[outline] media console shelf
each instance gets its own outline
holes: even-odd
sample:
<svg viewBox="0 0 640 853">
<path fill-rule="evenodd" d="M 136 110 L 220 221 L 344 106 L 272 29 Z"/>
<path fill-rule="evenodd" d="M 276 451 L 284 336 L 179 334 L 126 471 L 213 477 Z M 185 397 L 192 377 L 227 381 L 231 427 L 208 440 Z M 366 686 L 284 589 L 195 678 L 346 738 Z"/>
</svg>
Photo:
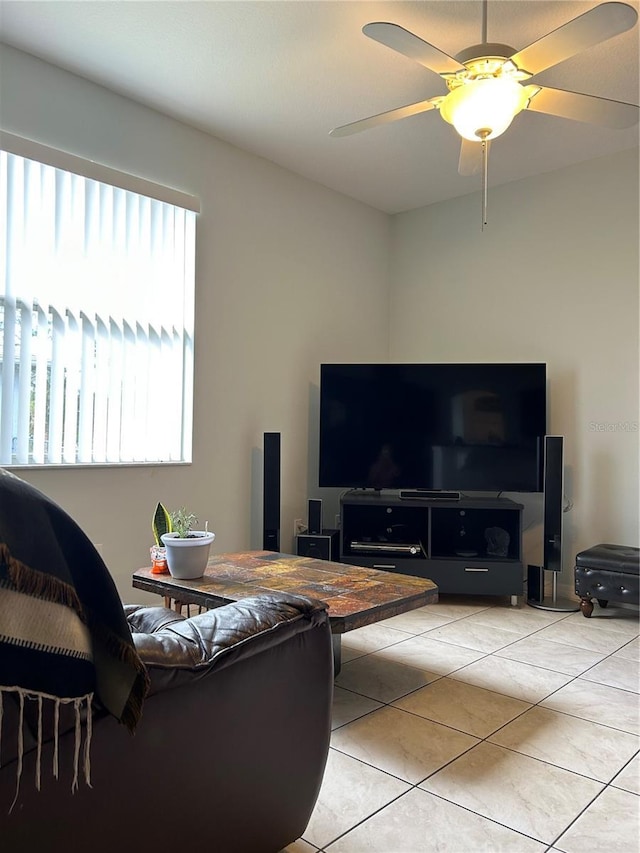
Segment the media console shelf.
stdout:
<svg viewBox="0 0 640 853">
<path fill-rule="evenodd" d="M 522 520 L 523 505 L 506 498 L 462 498 L 456 501 L 418 498 L 414 499 L 387 493 L 354 490 L 346 493 L 341 499 L 341 562 L 427 578 L 435 582 L 442 593 L 510 595 L 512 604 L 517 604 L 517 596 L 523 595 Z"/>
</svg>

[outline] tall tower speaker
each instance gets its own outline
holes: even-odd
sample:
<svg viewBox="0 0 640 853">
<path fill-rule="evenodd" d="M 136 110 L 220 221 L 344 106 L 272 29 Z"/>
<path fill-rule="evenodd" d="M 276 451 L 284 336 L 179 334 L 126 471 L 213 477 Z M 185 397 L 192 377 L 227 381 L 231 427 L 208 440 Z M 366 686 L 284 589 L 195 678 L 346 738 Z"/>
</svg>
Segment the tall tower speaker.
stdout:
<svg viewBox="0 0 640 853">
<path fill-rule="evenodd" d="M 281 434 L 277 432 L 265 432 L 263 442 L 263 550 L 274 551 L 280 551 L 280 526 L 281 492 L 280 474 L 281 462 Z"/>
<path fill-rule="evenodd" d="M 563 436 L 546 436 L 544 444 L 543 515 L 543 566 L 544 570 L 558 573 L 562 571 L 562 526 L 564 483 L 563 442 Z"/>
<path fill-rule="evenodd" d="M 579 611 L 579 604 L 568 599 L 559 599 L 557 593 L 557 578 L 562 569 L 562 540 L 564 485 L 563 436 L 548 436 L 544 440 L 543 514 L 543 567 L 528 566 L 528 574 L 529 604 L 539 609 L 566 612 Z M 552 594 L 550 598 L 545 597 L 545 572 L 552 572 Z"/>
</svg>

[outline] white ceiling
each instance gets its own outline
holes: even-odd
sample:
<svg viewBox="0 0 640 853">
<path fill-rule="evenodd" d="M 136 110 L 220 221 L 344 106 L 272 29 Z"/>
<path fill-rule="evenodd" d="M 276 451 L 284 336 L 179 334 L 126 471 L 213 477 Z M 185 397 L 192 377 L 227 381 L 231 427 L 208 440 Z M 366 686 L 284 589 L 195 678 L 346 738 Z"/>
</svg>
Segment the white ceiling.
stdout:
<svg viewBox="0 0 640 853">
<path fill-rule="evenodd" d="M 147 3 L 136 0 L 48 0 L 0 0 L 1 40 L 167 114 L 381 210 L 396 213 L 479 190 L 480 178 L 458 176 L 459 138 L 435 111 L 343 138 L 329 138 L 330 128 L 447 91 L 440 76 L 362 35 L 365 22 L 391 20 L 452 55 L 481 40 L 482 0 L 430 0 L 423 2 L 348 0 L 156 0 Z M 541 173 L 638 145 L 638 126 L 619 132 L 527 111 L 518 116 L 507 133 L 492 144 L 490 186 Z M 538 75 L 534 82 L 638 104 L 639 25 Z M 519 49 L 598 4 L 568 0 L 488 0 L 488 40 Z"/>
</svg>

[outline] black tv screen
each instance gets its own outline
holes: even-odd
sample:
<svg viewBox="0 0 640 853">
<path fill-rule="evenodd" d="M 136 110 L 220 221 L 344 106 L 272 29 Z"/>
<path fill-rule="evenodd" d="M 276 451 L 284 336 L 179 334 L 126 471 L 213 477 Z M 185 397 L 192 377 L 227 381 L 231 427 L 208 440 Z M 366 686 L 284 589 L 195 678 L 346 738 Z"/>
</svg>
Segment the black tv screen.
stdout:
<svg viewBox="0 0 640 853">
<path fill-rule="evenodd" d="M 319 483 L 320 487 L 534 492 L 542 490 L 542 454 L 546 423 L 546 365 L 541 363 L 447 364 L 321 364 L 319 451 Z"/>
</svg>

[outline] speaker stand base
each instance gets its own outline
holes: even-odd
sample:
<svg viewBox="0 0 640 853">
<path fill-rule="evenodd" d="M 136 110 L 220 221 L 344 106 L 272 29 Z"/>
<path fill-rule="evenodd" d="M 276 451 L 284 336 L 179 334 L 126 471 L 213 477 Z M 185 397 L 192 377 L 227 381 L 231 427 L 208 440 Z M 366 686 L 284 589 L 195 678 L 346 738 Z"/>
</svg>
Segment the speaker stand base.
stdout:
<svg viewBox="0 0 640 853">
<path fill-rule="evenodd" d="M 548 597 L 540 601 L 532 600 L 528 600 L 527 604 L 532 607 L 543 610 L 559 612 L 576 612 L 580 610 L 580 606 L 578 602 L 575 602 L 569 599 Z"/>
<path fill-rule="evenodd" d="M 559 612 L 576 612 L 580 610 L 580 602 L 565 598 L 558 597 L 557 592 L 557 572 L 553 572 L 552 583 L 552 597 L 544 596 L 544 591 L 542 599 L 530 597 L 527 601 L 528 605 L 538 609 Z M 540 585 L 544 590 L 544 572 L 540 569 Z M 530 571 L 536 567 L 529 567 Z"/>
</svg>

